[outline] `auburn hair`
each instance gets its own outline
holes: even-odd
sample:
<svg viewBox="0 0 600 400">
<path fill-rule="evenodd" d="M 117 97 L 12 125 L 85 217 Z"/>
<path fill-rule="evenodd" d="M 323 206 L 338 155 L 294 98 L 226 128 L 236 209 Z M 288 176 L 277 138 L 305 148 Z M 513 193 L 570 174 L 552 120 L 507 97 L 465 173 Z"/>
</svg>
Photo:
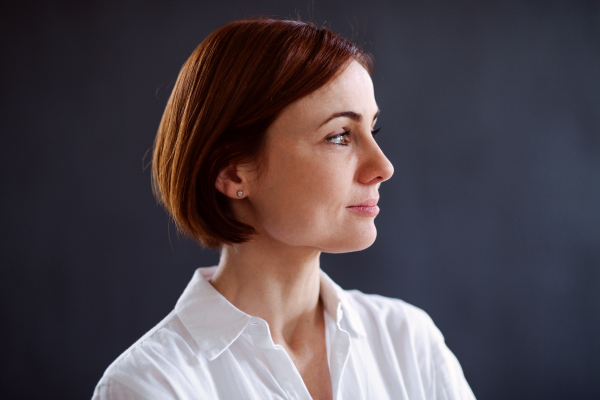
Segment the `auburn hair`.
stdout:
<svg viewBox="0 0 600 400">
<path fill-rule="evenodd" d="M 328 30 L 304 22 L 261 18 L 240 20 L 229 23 L 210 34 L 195 50 L 182 67 L 165 109 L 154 144 L 152 168 L 153 193 L 169 212 L 180 230 L 210 248 L 218 248 L 224 244 L 242 243 L 250 239 L 254 231 L 252 227 L 237 220 L 233 217 L 226 197 L 215 188 L 216 179 L 221 170 L 231 165 L 252 161 L 261 163 L 266 131 L 285 107 L 318 89 L 336 77 L 354 59 L 372 73 L 372 58 L 352 43 Z"/>
</svg>

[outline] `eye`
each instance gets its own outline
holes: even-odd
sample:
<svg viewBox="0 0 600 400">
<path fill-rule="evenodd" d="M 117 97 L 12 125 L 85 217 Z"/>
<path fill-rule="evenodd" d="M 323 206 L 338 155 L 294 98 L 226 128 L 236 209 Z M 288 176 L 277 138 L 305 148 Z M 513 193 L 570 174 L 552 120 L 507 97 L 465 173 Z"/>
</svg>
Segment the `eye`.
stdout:
<svg viewBox="0 0 600 400">
<path fill-rule="evenodd" d="M 337 145 L 341 145 L 345 146 L 348 145 L 349 141 L 348 135 L 350 134 L 350 131 L 346 131 L 342 133 L 331 137 L 326 139 L 326 141 Z"/>
<path fill-rule="evenodd" d="M 377 134 L 380 131 L 381 127 L 379 127 L 379 128 L 371 130 L 371 132 L 373 136 Z"/>
</svg>

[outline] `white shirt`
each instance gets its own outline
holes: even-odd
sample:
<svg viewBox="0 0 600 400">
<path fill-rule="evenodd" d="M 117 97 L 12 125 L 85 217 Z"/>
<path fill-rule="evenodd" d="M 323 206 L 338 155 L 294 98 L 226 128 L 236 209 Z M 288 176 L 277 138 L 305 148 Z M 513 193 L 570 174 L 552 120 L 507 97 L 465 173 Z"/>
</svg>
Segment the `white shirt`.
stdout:
<svg viewBox="0 0 600 400">
<path fill-rule="evenodd" d="M 263 319 L 251 316 L 236 308 L 208 282 L 217 267 L 198 269 L 171 313 L 112 363 L 106 371 L 95 389 L 93 400 L 116 399 L 246 399 L 259 400 L 282 399 L 307 400 L 311 398 L 301 376 L 284 348 L 272 341 L 268 324 Z M 475 399 L 458 362 L 445 343 L 442 335 L 425 312 L 400 300 L 353 291 L 344 291 L 321 271 L 320 294 L 325 307 L 327 352 L 334 400 L 371 399 L 377 400 L 392 399 Z"/>
</svg>

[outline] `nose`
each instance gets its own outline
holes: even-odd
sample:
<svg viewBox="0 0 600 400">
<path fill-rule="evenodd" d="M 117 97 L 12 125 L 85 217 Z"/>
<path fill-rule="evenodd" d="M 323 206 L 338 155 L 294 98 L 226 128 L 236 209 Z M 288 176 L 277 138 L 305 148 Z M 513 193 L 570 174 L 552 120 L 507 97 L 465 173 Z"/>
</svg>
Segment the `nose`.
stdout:
<svg viewBox="0 0 600 400">
<path fill-rule="evenodd" d="M 389 179 L 394 174 L 394 167 L 384 154 L 374 139 L 371 139 L 364 150 L 359 168 L 357 177 L 359 182 L 365 184 L 373 184 L 380 183 Z"/>
</svg>

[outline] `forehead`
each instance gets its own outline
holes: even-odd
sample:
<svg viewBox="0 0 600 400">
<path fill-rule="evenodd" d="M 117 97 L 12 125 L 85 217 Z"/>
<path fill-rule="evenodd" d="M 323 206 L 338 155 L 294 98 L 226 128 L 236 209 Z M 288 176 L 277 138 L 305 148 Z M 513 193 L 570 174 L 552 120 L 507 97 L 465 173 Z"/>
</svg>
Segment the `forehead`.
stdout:
<svg viewBox="0 0 600 400">
<path fill-rule="evenodd" d="M 358 62 L 353 61 L 331 82 L 286 107 L 273 124 L 275 129 L 283 124 L 288 125 L 288 130 L 314 130 L 333 113 L 345 111 L 353 111 L 368 116 L 367 120 L 371 120 L 370 115 L 377 111 L 377 105 L 375 101 L 372 81 L 367 71 Z"/>
</svg>

